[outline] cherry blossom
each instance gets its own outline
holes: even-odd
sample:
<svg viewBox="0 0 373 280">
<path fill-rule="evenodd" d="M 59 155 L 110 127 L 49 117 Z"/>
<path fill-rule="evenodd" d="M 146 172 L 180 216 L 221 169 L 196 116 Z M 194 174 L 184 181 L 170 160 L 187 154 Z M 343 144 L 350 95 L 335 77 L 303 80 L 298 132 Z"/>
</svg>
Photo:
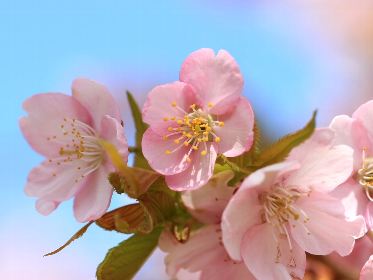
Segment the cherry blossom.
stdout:
<svg viewBox="0 0 373 280">
<path fill-rule="evenodd" d="M 87 79 L 76 79 L 72 85 L 72 96 L 59 93 L 47 93 L 34 95 L 25 101 L 23 106 L 28 115 L 20 119 L 20 127 L 26 139 L 34 150 L 46 158 L 41 165 L 35 168 L 30 172 L 25 190 L 27 195 L 37 197 L 36 208 L 41 214 L 47 215 L 54 211 L 60 203 L 74 197 L 74 213 L 77 220 L 83 222 L 97 219 L 106 211 L 110 203 L 113 190 L 107 179 L 108 173 L 114 171 L 113 167 L 107 157 L 101 143 L 106 140 L 116 147 L 123 160 L 127 162 L 128 148 L 121 124 L 120 113 L 114 99 L 105 87 Z"/>
<path fill-rule="evenodd" d="M 360 217 L 347 218 L 344 214 L 344 208 L 341 202 L 333 197 L 329 193 L 346 180 L 351 174 L 353 161 L 352 154 L 352 149 L 344 145 L 333 145 L 334 133 L 327 129 L 319 131 L 305 143 L 292 151 L 287 161 L 262 168 L 255 172 L 245 179 L 237 192 L 229 202 L 223 214 L 222 222 L 223 242 L 231 258 L 235 260 L 243 260 L 250 271 L 258 279 L 282 279 L 303 278 L 306 265 L 306 252 L 317 255 L 327 255 L 334 251 L 343 256 L 347 255 L 352 251 L 355 239 L 361 237 L 366 231 L 364 219 Z"/>
<path fill-rule="evenodd" d="M 166 176 L 166 180 L 169 187 L 178 191 L 196 189 L 207 183 L 213 172 L 215 162 L 218 154 L 222 154 L 228 157 L 235 157 L 247 151 L 252 146 L 254 117 L 250 103 L 241 95 L 243 86 L 243 79 L 238 66 L 235 61 L 228 52 L 221 50 L 215 55 L 212 49 L 201 49 L 191 54 L 182 65 L 180 75 L 180 81 L 155 87 L 149 94 L 143 108 L 143 120 L 150 125 L 143 137 L 142 146 L 144 155 L 153 169 Z"/>
<path fill-rule="evenodd" d="M 373 101 L 369 101 L 358 108 L 351 117 L 345 115 L 341 115 L 334 118 L 330 126 L 336 132 L 336 144 L 346 144 L 353 148 L 354 152 L 354 170 L 348 181 L 335 190 L 334 194 L 342 199 L 348 215 L 360 214 L 365 216 L 366 222 L 370 229 L 373 229 Z"/>
</svg>

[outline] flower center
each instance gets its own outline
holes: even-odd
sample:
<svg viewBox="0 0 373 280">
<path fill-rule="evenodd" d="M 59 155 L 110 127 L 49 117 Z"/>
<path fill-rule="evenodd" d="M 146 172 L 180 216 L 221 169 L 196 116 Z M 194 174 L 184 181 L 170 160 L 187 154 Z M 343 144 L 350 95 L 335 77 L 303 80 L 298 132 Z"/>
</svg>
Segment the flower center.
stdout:
<svg viewBox="0 0 373 280">
<path fill-rule="evenodd" d="M 164 141 L 168 141 L 170 137 L 176 138 L 172 140 L 176 146 L 173 150 L 166 150 L 165 153 L 170 154 L 178 150 L 184 146 L 189 148 L 186 159 L 190 162 L 190 154 L 195 151 L 202 149 L 201 154 L 204 157 L 207 153 L 207 142 L 214 142 L 219 143 L 222 139 L 215 134 L 214 128 L 224 126 L 224 122 L 215 120 L 213 116 L 205 112 L 195 104 L 191 104 L 189 112 L 187 112 L 178 106 L 176 102 L 172 102 L 171 105 L 177 110 L 181 111 L 185 116 L 181 118 L 169 117 L 162 118 L 165 122 L 172 121 L 172 125 L 168 127 L 169 134 L 163 136 Z M 207 106 L 211 107 L 214 105 L 210 104 Z"/>
<path fill-rule="evenodd" d="M 302 196 L 307 195 L 294 188 L 287 188 L 280 186 L 276 186 L 272 191 L 262 194 L 259 200 L 263 203 L 264 211 L 263 218 L 263 222 L 266 222 L 272 225 L 280 236 L 286 236 L 289 244 L 290 249 L 292 249 L 291 239 L 290 238 L 287 227 L 288 227 L 289 221 L 296 221 L 303 218 L 303 223 L 298 223 L 304 226 L 308 234 L 311 234 L 308 230 L 305 225 L 309 220 L 309 219 L 305 212 L 301 209 L 295 206 L 295 201 Z"/>
<path fill-rule="evenodd" d="M 363 149 L 362 158 L 362 168 L 359 169 L 357 173 L 358 181 L 360 185 L 364 188 L 366 195 L 367 196 L 369 200 L 373 202 L 373 157 L 367 157 L 366 153 L 366 149 Z"/>
<path fill-rule="evenodd" d="M 104 151 L 100 143 L 100 139 L 94 129 L 90 126 L 78 120 L 74 119 L 64 118 L 63 122 L 60 126 L 61 130 L 60 134 L 47 138 L 48 141 L 52 141 L 60 145 L 59 152 L 58 151 L 59 156 L 49 160 L 50 163 L 54 163 L 59 166 L 62 164 L 69 165 L 76 165 L 76 170 L 80 177 L 74 181 L 76 182 L 93 172 L 99 168 L 104 158 Z M 52 176 L 57 176 L 54 172 Z"/>
</svg>

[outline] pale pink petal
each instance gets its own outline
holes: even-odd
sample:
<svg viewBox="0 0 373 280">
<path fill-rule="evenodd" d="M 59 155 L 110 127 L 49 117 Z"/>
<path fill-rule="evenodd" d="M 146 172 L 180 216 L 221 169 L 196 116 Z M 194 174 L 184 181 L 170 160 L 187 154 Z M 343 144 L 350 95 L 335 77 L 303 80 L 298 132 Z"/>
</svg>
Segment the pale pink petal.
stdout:
<svg viewBox="0 0 373 280">
<path fill-rule="evenodd" d="M 365 215 L 364 215 L 366 223 L 369 229 L 369 230 L 373 230 L 373 202 L 369 202 L 371 203 L 368 203 L 366 208 Z"/>
<path fill-rule="evenodd" d="M 222 114 L 234 108 L 234 106 L 238 101 L 243 89 L 243 78 L 237 64 L 231 55 L 226 50 L 220 50 L 216 56 L 215 55 L 213 50 L 209 49 L 201 49 L 194 52 L 186 58 L 182 66 L 180 74 L 180 80 L 193 86 L 199 100 L 200 105 L 207 111 L 209 110 L 212 114 Z M 209 108 L 208 104 L 213 105 L 211 109 Z"/>
<path fill-rule="evenodd" d="M 109 116 L 110 115 L 105 115 L 102 120 L 101 122 L 101 126 L 100 135 L 103 139 L 109 142 L 115 146 L 118 151 L 118 152 L 122 157 L 124 162 L 127 162 L 128 156 L 128 145 L 127 140 L 124 134 L 124 129 L 118 120 Z"/>
<path fill-rule="evenodd" d="M 40 165 L 32 169 L 29 174 L 25 190 L 26 194 L 30 196 L 39 197 L 51 201 L 63 201 L 68 199 L 75 195 L 75 194 L 85 180 L 81 178 L 82 173 L 79 173 L 77 169 L 79 165 L 78 161 L 69 162 L 58 165 L 55 161 L 50 162 L 48 159 Z"/>
<path fill-rule="evenodd" d="M 373 125 L 372 127 L 373 119 L 373 100 L 372 100 L 362 105 L 354 112 L 352 116 L 353 118 L 358 120 L 364 127 L 367 133 L 370 140 L 370 143 L 373 143 Z"/>
<path fill-rule="evenodd" d="M 349 178 L 353 170 L 353 150 L 349 147 L 345 145 L 332 146 L 334 133 L 329 129 L 324 129 L 315 132 L 313 136 L 303 144 L 298 147 L 293 149 L 288 159 L 291 160 L 296 160 L 301 164 L 301 168 L 297 172 L 293 172 L 287 180 L 285 184 L 289 185 L 296 186 L 305 190 L 309 190 L 311 189 L 324 192 L 330 192 Z"/>
<path fill-rule="evenodd" d="M 43 215 L 47 216 L 57 208 L 59 204 L 59 202 L 48 200 L 42 199 L 38 199 L 36 202 L 35 206 L 38 212 Z"/>
<path fill-rule="evenodd" d="M 105 213 L 109 206 L 112 197 L 113 189 L 109 182 L 107 178 L 108 173 L 105 168 L 101 167 L 93 173 L 89 175 L 84 185 L 80 190 L 75 197 L 74 202 L 74 214 L 77 220 L 81 222 L 86 222 L 98 219 Z"/>
<path fill-rule="evenodd" d="M 108 115 L 119 120 L 121 119 L 119 108 L 114 98 L 110 93 L 106 87 L 100 84 L 95 82 L 88 79 L 77 79 L 73 81 L 72 88 L 72 93 L 74 98 L 81 104 L 86 108 L 91 115 L 93 119 L 93 123 L 92 124 L 94 129 L 100 128 L 101 124 L 101 119 L 106 115 Z"/>
<path fill-rule="evenodd" d="M 220 137 L 221 141 L 219 143 L 219 153 L 221 153 L 228 157 L 233 157 L 237 156 L 250 149 L 252 145 L 253 141 L 254 114 L 251 107 L 249 102 L 243 97 L 241 97 L 239 102 L 236 106 L 234 110 L 224 115 L 219 115 L 219 121 L 224 121 L 224 126 L 214 128 L 216 135 Z"/>
<path fill-rule="evenodd" d="M 225 248 L 219 244 L 219 231 L 220 233 L 219 225 L 210 225 L 204 227 L 193 233 L 187 241 L 183 244 L 179 243 L 172 247 L 167 247 L 169 255 L 166 257 L 165 261 L 167 268 L 167 272 L 171 278 L 174 277 L 181 268 L 187 269 L 190 271 L 195 272 L 201 270 L 204 266 L 212 261 L 217 257 L 225 257 L 221 254 L 221 250 Z M 168 233 L 168 238 L 172 238 Z"/>
<path fill-rule="evenodd" d="M 61 145 L 60 141 L 64 132 L 61 126 L 65 124 L 64 119 L 76 119 L 88 124 L 91 122 L 91 117 L 83 106 L 73 98 L 70 96 L 58 93 L 47 93 L 34 95 L 26 100 L 23 104 L 23 108 L 29 115 L 21 118 L 19 124 L 24 136 L 33 149 L 46 157 L 51 157 L 58 156 L 58 152 Z"/>
<path fill-rule="evenodd" d="M 278 241 L 276 241 L 275 236 L 272 225 L 266 223 L 264 224 L 255 226 L 247 232 L 242 243 L 242 249 L 241 251 L 242 257 L 246 265 L 253 275 L 258 279 L 274 280 L 283 279 L 291 280 L 293 276 L 302 279 L 304 274 L 306 262 L 306 257 L 305 253 L 295 242 L 291 241 L 292 245 L 292 251 L 290 251 L 288 240 L 279 236 L 276 237 Z"/>
<path fill-rule="evenodd" d="M 330 195 L 340 200 L 344 206 L 345 212 L 346 217 L 354 217 L 357 215 L 364 215 L 369 201 L 367 198 L 364 190 L 360 184 L 356 182 L 354 178 L 350 178 L 350 179 L 332 191 Z"/>
<path fill-rule="evenodd" d="M 182 119 L 190 110 L 190 106 L 196 102 L 194 93 L 191 87 L 182 82 L 173 82 L 175 83 L 161 85 L 156 87 L 149 93 L 142 110 L 143 121 L 150 125 L 153 130 L 157 133 L 164 132 L 165 122 L 171 126 L 175 126 L 176 122 L 169 119 L 173 117 L 177 119 Z M 172 106 L 175 101 L 176 106 Z M 163 120 L 167 117 L 168 121 Z"/>
<path fill-rule="evenodd" d="M 373 279 L 373 254 L 365 264 L 361 271 L 360 276 L 360 280 L 369 280 Z"/>
<path fill-rule="evenodd" d="M 246 279 L 248 280 L 255 279 L 247 269 L 242 262 L 235 262 L 230 259 L 221 243 L 220 238 L 221 234 L 219 225 L 208 225 L 192 233 L 190 238 L 184 243 L 175 243 L 174 239 L 170 233 L 163 232 L 160 239 L 162 243 L 165 243 L 165 239 L 173 239 L 166 242 L 168 245 L 166 246 L 168 254 L 165 260 L 169 276 L 173 279 L 176 275 L 178 279 L 196 279 L 207 280 L 211 279 L 222 280 L 228 279 L 237 280 Z M 184 269 L 191 273 L 200 273 L 198 278 L 184 278 Z M 165 248 L 164 244 L 161 247 Z"/>
<path fill-rule="evenodd" d="M 262 206 L 259 204 L 258 193 L 255 189 L 244 189 L 243 191 L 239 190 L 231 199 L 223 213 L 222 220 L 222 233 L 224 246 L 232 259 L 237 260 L 241 260 L 241 255 L 240 250 L 243 237 L 248 230 L 253 226 L 261 222 L 261 216 Z"/>
<path fill-rule="evenodd" d="M 324 193 L 318 193 L 314 191 L 307 196 L 296 201 L 296 207 L 303 210 L 305 214 L 309 219 L 307 222 L 301 219 L 291 221 L 291 230 L 293 237 L 299 245 L 306 251 L 312 254 L 321 255 L 326 255 L 334 251 L 343 256 L 350 254 L 353 248 L 356 239 L 364 235 L 366 231 L 365 223 L 363 217 L 359 216 L 348 220 L 344 217 L 344 209 L 342 203 L 338 200 Z"/>
<path fill-rule="evenodd" d="M 164 175 L 170 175 L 179 173 L 187 169 L 190 164 L 187 160 L 188 147 L 185 147 L 182 143 L 178 145 L 173 142 L 173 138 L 171 137 L 165 141 L 162 136 L 158 135 L 152 128 L 148 128 L 145 132 L 142 139 L 142 151 L 150 166 L 155 170 Z M 166 154 L 166 151 L 170 151 L 170 154 Z M 179 145 L 181 147 L 176 149 Z"/>
<path fill-rule="evenodd" d="M 267 166 L 258 170 L 254 172 L 244 180 L 240 188 L 239 188 L 238 192 L 245 190 L 243 189 L 248 189 L 259 188 L 263 190 L 271 188 L 274 184 L 284 180 L 283 178 L 288 176 L 294 172 L 298 172 L 297 171 L 300 167 L 299 163 L 295 161 L 287 161 Z"/>
<path fill-rule="evenodd" d="M 335 117 L 329 127 L 335 132 L 335 144 L 344 144 L 350 146 L 354 151 L 354 170 L 358 170 L 362 165 L 362 151 L 367 148 L 372 147 L 372 143 L 369 139 L 366 131 L 362 124 L 358 121 L 354 119 L 344 115 L 339 116 Z M 372 153 L 373 151 L 368 152 L 368 154 Z"/>
<path fill-rule="evenodd" d="M 194 152 L 194 153 L 191 157 L 191 162 L 188 168 L 184 171 L 180 173 L 170 176 L 166 176 L 166 182 L 169 187 L 174 190 L 179 191 L 191 190 L 196 189 L 206 184 L 213 174 L 214 167 L 217 156 L 217 149 L 216 144 L 208 143 L 207 146 L 207 154 L 203 156 L 199 151 Z"/>
<path fill-rule="evenodd" d="M 228 187 L 228 181 L 233 178 L 234 174 L 232 171 L 228 170 L 219 173 L 215 175 L 210 179 L 206 185 L 196 190 L 192 191 L 187 191 L 182 194 L 182 199 L 184 203 L 188 210 L 195 218 L 204 223 L 211 224 L 218 224 L 221 220 L 221 216 L 235 189 L 234 187 Z"/>
</svg>

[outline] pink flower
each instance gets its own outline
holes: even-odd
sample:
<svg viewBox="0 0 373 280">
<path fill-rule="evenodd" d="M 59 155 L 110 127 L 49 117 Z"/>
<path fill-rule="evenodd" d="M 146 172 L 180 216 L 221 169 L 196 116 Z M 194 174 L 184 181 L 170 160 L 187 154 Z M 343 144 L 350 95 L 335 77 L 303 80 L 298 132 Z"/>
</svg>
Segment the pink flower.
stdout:
<svg viewBox="0 0 373 280">
<path fill-rule="evenodd" d="M 336 132 L 336 143 L 349 145 L 354 151 L 354 169 L 352 175 L 348 181 L 335 190 L 334 195 L 342 199 L 348 215 L 360 214 L 365 216 L 366 221 L 370 229 L 373 230 L 373 100 L 362 105 L 353 113 L 352 117 L 341 115 L 334 118 L 330 126 Z"/>
<path fill-rule="evenodd" d="M 365 225 L 363 217 L 355 217 L 348 221 L 344 215 L 344 209 L 340 201 L 327 194 L 348 178 L 352 170 L 352 150 L 345 145 L 333 146 L 333 133 L 329 130 L 321 130 L 305 143 L 291 152 L 287 162 L 272 165 L 257 171 L 244 180 L 240 188 L 230 201 L 223 214 L 222 222 L 223 242 L 231 258 L 237 260 L 243 260 L 248 268 L 256 278 L 269 280 L 290 279 L 294 277 L 303 278 L 306 264 L 306 257 L 305 252 L 318 255 L 325 255 L 335 251 L 342 255 L 347 255 L 352 251 L 355 239 L 362 236 L 365 232 Z"/>
<path fill-rule="evenodd" d="M 360 276 L 360 280 L 369 280 L 373 279 L 373 254 L 365 264 L 362 270 L 361 271 Z"/>
<path fill-rule="evenodd" d="M 27 195 L 37 197 L 36 208 L 41 214 L 47 215 L 57 208 L 59 203 L 74 197 L 74 213 L 77 220 L 83 222 L 97 219 L 106 211 L 110 203 L 113 190 L 107 179 L 108 173 L 114 171 L 101 145 L 101 141 L 104 140 L 114 144 L 125 161 L 127 161 L 128 151 L 127 141 L 123 133 L 123 128 L 120 123 L 120 113 L 115 101 L 106 88 L 92 81 L 84 79 L 79 79 L 72 82 L 72 96 L 65 95 L 60 93 L 48 93 L 35 95 L 24 102 L 23 106 L 29 115 L 20 119 L 20 127 L 26 139 L 33 149 L 45 157 L 45 161 L 30 172 L 25 190 Z"/>
<path fill-rule="evenodd" d="M 234 192 L 235 188 L 227 187 L 227 182 L 232 178 L 233 174 L 229 170 L 218 174 L 212 177 L 208 184 L 197 190 L 188 192 L 182 195 L 182 199 L 192 214 L 194 216 L 201 221 L 208 224 L 200 229 L 191 233 L 190 238 L 184 243 L 179 243 L 169 231 L 164 231 L 161 236 L 159 245 L 162 250 L 168 253 L 165 260 L 167 271 L 171 279 L 199 279 L 206 280 L 213 279 L 220 280 L 230 279 L 234 280 L 249 279 L 255 279 L 241 261 L 236 262 L 231 259 L 227 253 L 221 241 L 221 234 L 220 223 L 222 211 Z"/>
<path fill-rule="evenodd" d="M 212 49 L 201 49 L 191 54 L 182 65 L 180 76 L 180 81 L 155 87 L 149 94 L 143 109 L 143 120 L 151 126 L 144 134 L 142 142 L 144 155 L 153 169 L 166 176 L 166 181 L 170 188 L 178 191 L 195 189 L 205 184 L 212 175 L 215 162 L 218 154 L 222 154 L 228 157 L 238 156 L 249 149 L 252 145 L 254 116 L 250 104 L 241 94 L 243 86 L 243 80 L 238 65 L 228 52 L 220 50 L 216 56 Z"/>
</svg>

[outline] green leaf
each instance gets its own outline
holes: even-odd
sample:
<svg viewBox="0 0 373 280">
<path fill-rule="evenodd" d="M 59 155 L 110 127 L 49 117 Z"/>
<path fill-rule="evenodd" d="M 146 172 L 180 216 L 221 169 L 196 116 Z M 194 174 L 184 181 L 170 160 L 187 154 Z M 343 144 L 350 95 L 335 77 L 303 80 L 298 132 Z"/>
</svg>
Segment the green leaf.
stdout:
<svg viewBox="0 0 373 280">
<path fill-rule="evenodd" d="M 158 240 L 162 230 L 162 228 L 156 228 L 152 233 L 145 235 L 135 234 L 117 246 L 109 250 L 103 262 L 98 267 L 96 274 L 98 280 L 129 280 L 133 278 L 151 254 L 158 244 Z"/>
<path fill-rule="evenodd" d="M 93 222 L 89 222 L 77 232 L 63 245 L 57 249 L 49 253 L 44 255 L 44 256 L 48 256 L 53 255 L 61 251 L 66 247 L 72 243 L 74 241 L 79 238 L 86 232 L 88 228 Z"/>
<path fill-rule="evenodd" d="M 145 169 L 136 167 L 127 167 L 122 169 L 120 173 L 113 173 L 109 174 L 109 180 L 116 192 L 120 194 L 125 193 L 132 198 L 137 198 L 146 192 L 149 188 L 161 175 L 150 170 Z"/>
<path fill-rule="evenodd" d="M 148 233 L 152 231 L 154 225 L 152 217 L 147 209 L 144 205 L 139 203 L 127 205 L 108 212 L 95 222 L 97 225 L 107 230 L 114 230 L 118 232 L 125 233 Z"/>
<path fill-rule="evenodd" d="M 255 160 L 253 164 L 254 166 L 259 167 L 267 166 L 268 165 L 279 162 L 285 159 L 291 150 L 309 138 L 313 134 L 316 124 L 316 117 L 317 111 L 314 111 L 313 115 L 311 119 L 304 128 L 294 133 L 288 135 L 282 138 L 263 151 Z"/>
<path fill-rule="evenodd" d="M 140 110 L 138 105 L 132 94 L 128 91 L 127 92 L 127 98 L 129 103 L 133 118 L 136 130 L 136 146 L 137 148 L 135 153 L 134 166 L 141 167 L 147 169 L 151 169 L 148 163 L 144 157 L 142 153 L 141 145 L 142 139 L 144 133 L 148 127 L 148 125 L 143 122 L 142 117 L 141 110 Z"/>
</svg>

